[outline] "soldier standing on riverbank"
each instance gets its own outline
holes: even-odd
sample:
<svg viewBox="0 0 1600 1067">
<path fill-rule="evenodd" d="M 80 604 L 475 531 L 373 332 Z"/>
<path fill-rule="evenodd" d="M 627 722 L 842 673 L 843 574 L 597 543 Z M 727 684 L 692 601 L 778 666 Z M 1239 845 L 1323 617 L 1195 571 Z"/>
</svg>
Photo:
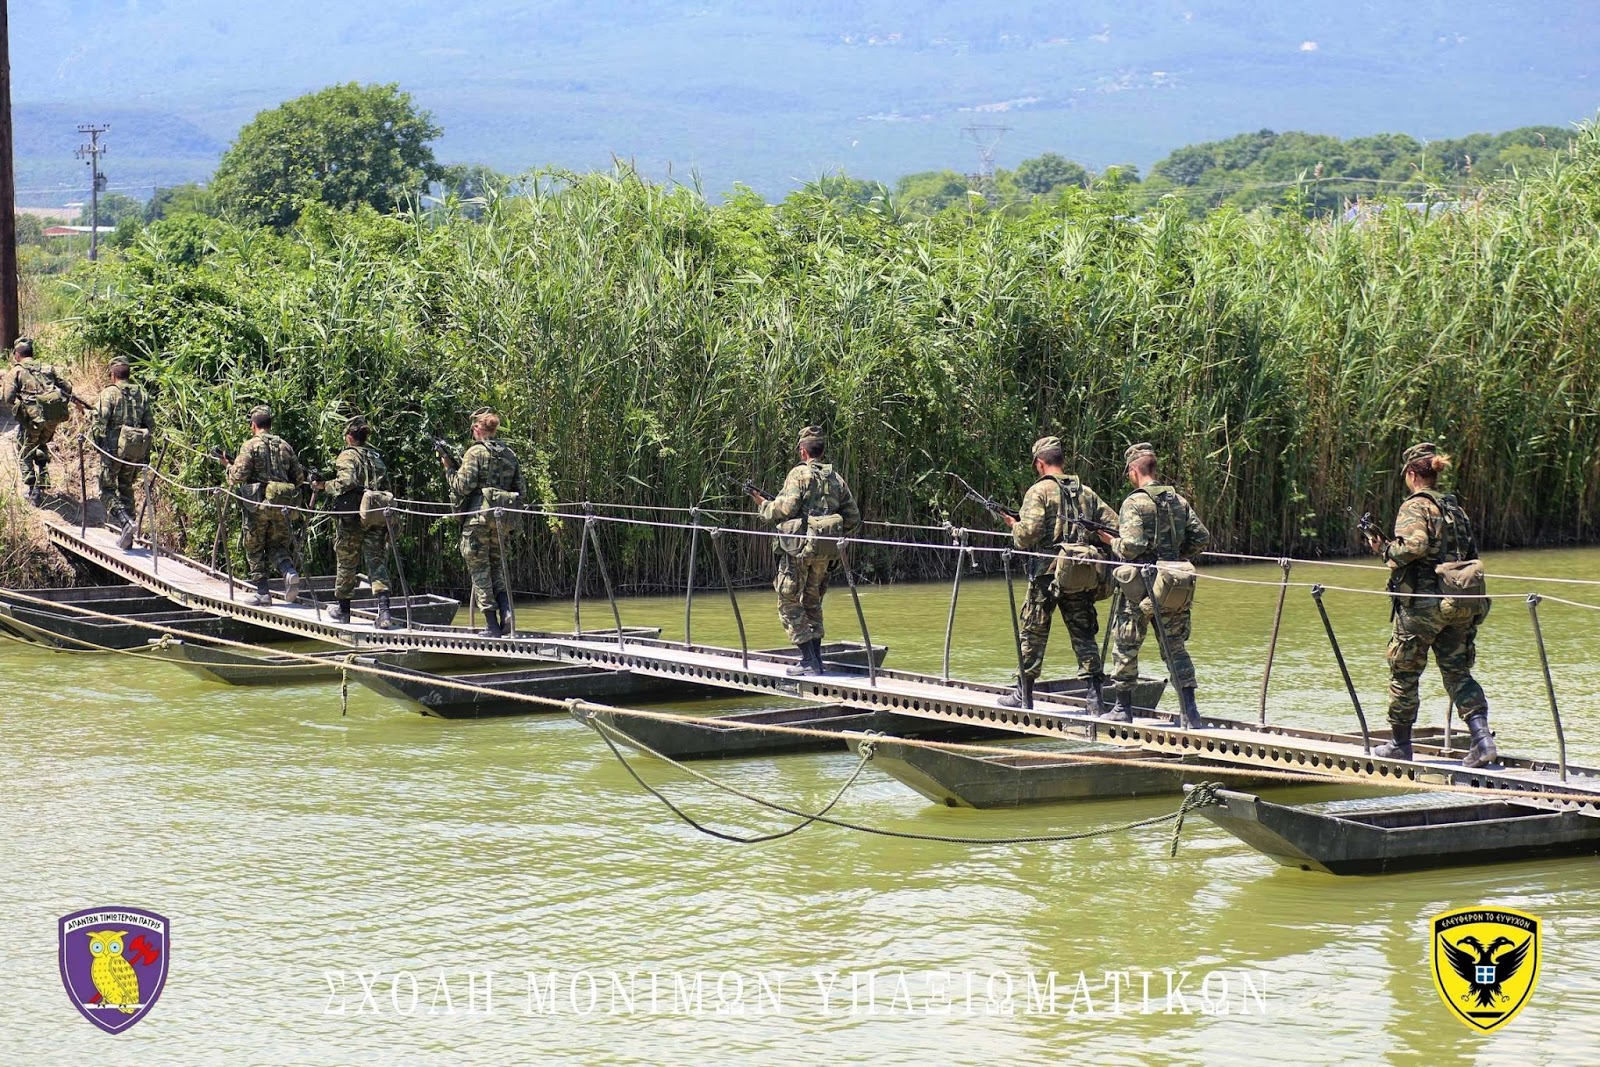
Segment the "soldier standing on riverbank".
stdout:
<svg viewBox="0 0 1600 1067">
<path fill-rule="evenodd" d="M 250 579 L 255 585 L 254 603 L 260 607 L 272 604 L 268 589 L 268 574 L 274 569 L 285 578 L 285 598 L 292 603 L 297 598 L 299 577 L 292 558 L 289 507 L 298 505 L 305 472 L 294 449 L 282 438 L 270 432 L 274 416 L 267 406 L 257 406 L 249 415 L 252 437 L 245 442 L 227 473 L 228 484 L 236 486 L 244 514 L 243 537 Z"/>
<path fill-rule="evenodd" d="M 860 513 L 848 485 L 832 465 L 824 462 L 825 440 L 820 426 L 805 426 L 797 441 L 798 464 L 789 471 L 779 495 L 770 499 L 756 490 L 751 493 L 763 522 L 775 525 L 784 536 L 775 539 L 774 550 L 780 555 L 774 587 L 778 597 L 778 614 L 790 639 L 800 651 L 800 662 L 785 672 L 791 676 L 826 673 L 820 650 L 824 633 L 822 606 L 830 564 L 841 557 L 836 538 L 853 533 L 860 525 Z"/>
<path fill-rule="evenodd" d="M 1090 714 L 1101 715 L 1104 674 L 1097 639 L 1099 624 L 1096 603 L 1103 588 L 1109 595 L 1110 581 L 1109 569 L 1091 562 L 1074 565 L 1031 558 L 1027 562 L 1030 583 L 1020 614 L 1022 664 L 1017 689 L 998 701 L 1006 707 L 1023 707 L 1023 680 L 1036 681 L 1041 674 L 1055 610 L 1060 611 L 1077 657 L 1080 675 L 1088 680 L 1086 707 Z M 1070 551 L 1099 561 L 1107 558 L 1085 526 L 1073 520 L 1087 519 L 1108 525 L 1116 524 L 1117 515 L 1096 493 L 1064 470 L 1065 454 L 1060 438 L 1048 435 L 1032 445 L 1033 466 L 1039 480 L 1026 492 L 1017 518 L 1002 516 L 1012 529 L 1013 545 L 1022 552 L 1060 547 L 1065 555 L 1069 546 L 1083 546 Z M 1063 590 L 1057 579 L 1064 572 L 1084 579 Z"/>
<path fill-rule="evenodd" d="M 345 429 L 345 447 L 335 460 L 335 476 L 330 480 L 313 479 L 314 488 L 326 494 L 336 515 L 335 555 L 336 559 L 335 606 L 329 613 L 330 621 L 347 624 L 351 618 L 351 601 L 357 584 L 358 569 L 364 562 L 372 593 L 378 598 L 377 629 L 386 630 L 399 628 L 393 619 L 386 561 L 388 525 L 365 525 L 360 511 L 364 494 L 389 491 L 387 468 L 379 452 L 368 444 L 370 428 L 363 416 L 348 419 Z"/>
<path fill-rule="evenodd" d="M 134 530 L 134 485 L 140 466 L 148 461 L 154 428 L 153 405 L 141 385 L 131 381 L 131 367 L 127 357 L 118 355 L 110 363 L 111 384 L 101 391 L 93 411 L 91 437 L 99 449 L 99 494 L 107 524 L 120 530 L 119 545 L 125 549 L 131 546 Z"/>
<path fill-rule="evenodd" d="M 11 404 L 16 421 L 19 464 L 30 501 L 36 506 L 41 506 L 49 486 L 50 443 L 57 429 L 69 416 L 73 395 L 70 383 L 56 366 L 36 361 L 31 340 L 19 337 L 12 349 L 13 364 L 0 389 L 0 403 Z"/>
<path fill-rule="evenodd" d="M 472 594 L 487 623 L 480 636 L 492 637 L 513 636 L 511 596 L 506 582 L 501 540 L 505 533 L 505 519 L 496 513 L 500 508 L 519 508 L 527 492 L 517 455 L 497 438 L 501 418 L 485 407 L 472 414 L 472 443 L 456 465 L 443 451 L 439 457 L 446 471 L 456 511 L 472 513 L 464 519 L 460 549 L 470 574 Z"/>
<path fill-rule="evenodd" d="M 1102 531 L 1098 536 L 1126 565 L 1117 569 L 1116 578 L 1122 593 L 1113 620 L 1113 679 L 1116 693 L 1110 719 L 1127 722 L 1133 721 L 1132 692 L 1138 676 L 1138 652 L 1153 621 L 1161 653 L 1179 697 L 1182 725 L 1190 730 L 1202 728 L 1195 697 L 1196 679 L 1194 666 L 1185 646 L 1191 630 L 1191 606 L 1195 574 L 1189 561 L 1209 543 L 1211 536 L 1187 500 L 1171 486 L 1157 481 L 1157 458 L 1152 444 L 1140 442 L 1125 450 L 1126 473 L 1135 490 L 1122 502 L 1116 538 Z"/>
<path fill-rule="evenodd" d="M 1392 638 L 1387 653 L 1390 675 L 1388 715 L 1394 739 L 1374 750 L 1381 757 L 1412 760 L 1411 734 L 1419 711 L 1418 685 L 1431 648 L 1445 688 L 1471 732 L 1471 747 L 1462 764 L 1468 768 L 1492 764 L 1499 755 L 1489 726 L 1487 697 L 1470 672 L 1476 657 L 1475 636 L 1490 607 L 1471 522 L 1455 496 L 1437 490 L 1438 477 L 1451 463 L 1430 441 L 1407 448 L 1402 458 L 1402 472 L 1409 494 L 1396 516 L 1393 540 L 1386 541 L 1377 533 L 1368 534 L 1368 547 L 1386 561 L 1391 571 L 1390 591 L 1405 594 L 1394 597 Z"/>
</svg>

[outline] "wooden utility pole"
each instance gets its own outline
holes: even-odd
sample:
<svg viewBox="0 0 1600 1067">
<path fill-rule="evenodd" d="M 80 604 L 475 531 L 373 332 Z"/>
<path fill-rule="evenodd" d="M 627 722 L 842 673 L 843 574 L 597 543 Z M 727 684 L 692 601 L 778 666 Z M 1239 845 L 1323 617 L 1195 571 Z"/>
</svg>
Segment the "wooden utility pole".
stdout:
<svg viewBox="0 0 1600 1067">
<path fill-rule="evenodd" d="M 0 346 L 9 349 L 20 333 L 18 286 L 18 264 L 16 243 L 14 159 L 10 83 L 9 41 L 7 0 L 0 0 Z"/>
</svg>

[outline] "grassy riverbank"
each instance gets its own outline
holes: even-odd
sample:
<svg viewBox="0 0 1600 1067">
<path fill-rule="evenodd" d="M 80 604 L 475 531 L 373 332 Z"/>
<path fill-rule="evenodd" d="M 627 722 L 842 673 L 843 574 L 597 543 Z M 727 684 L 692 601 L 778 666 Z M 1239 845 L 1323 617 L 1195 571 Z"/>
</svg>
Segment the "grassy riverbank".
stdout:
<svg viewBox="0 0 1600 1067">
<path fill-rule="evenodd" d="M 286 236 L 187 215 L 160 221 L 122 255 L 78 273 L 68 349 L 131 353 L 160 391 L 161 420 L 193 448 L 238 447 L 248 406 L 266 400 L 282 413 L 280 428 L 308 457 L 327 462 L 346 413 L 367 411 L 408 496 L 443 495 L 427 434 L 461 437 L 465 414 L 485 402 L 502 412 L 539 498 L 663 504 L 730 503 L 729 476 L 778 481 L 801 423 L 821 421 L 869 517 L 930 523 L 958 502 L 929 469 L 953 469 L 1006 495 L 1026 485 L 1027 443 L 1045 431 L 1063 435 L 1088 482 L 1120 498 L 1120 452 L 1130 440 L 1154 440 L 1226 549 L 1268 553 L 1346 552 L 1353 543 L 1349 510 L 1393 514 L 1398 451 L 1420 436 L 1440 440 L 1460 461 L 1460 485 L 1490 546 L 1585 541 L 1595 537 L 1600 383 L 1600 135 L 1590 126 L 1555 166 L 1428 218 L 1393 205 L 1355 225 L 1225 209 L 1194 220 L 1175 202 L 1130 219 L 1116 192 L 1081 193 L 1025 214 L 949 213 L 928 220 L 799 193 L 772 207 L 749 195 L 713 207 L 689 190 L 656 188 L 625 174 L 551 177 L 482 211 L 393 218 L 312 210 Z M 628 585 L 681 581 L 687 539 L 675 533 L 607 530 L 612 569 Z M 554 591 L 572 580 L 575 531 L 550 525 L 519 556 L 518 587 Z M 447 578 L 449 530 L 412 528 L 420 578 Z M 937 565 L 926 554 L 866 557 L 878 573 L 908 574 Z M 207 461 L 175 444 L 167 459 L 191 483 L 216 479 Z M 964 509 L 951 517 L 978 526 L 986 517 Z M 760 545 L 744 548 L 743 565 L 760 562 Z M 204 515 L 188 525 L 209 546 Z"/>
</svg>

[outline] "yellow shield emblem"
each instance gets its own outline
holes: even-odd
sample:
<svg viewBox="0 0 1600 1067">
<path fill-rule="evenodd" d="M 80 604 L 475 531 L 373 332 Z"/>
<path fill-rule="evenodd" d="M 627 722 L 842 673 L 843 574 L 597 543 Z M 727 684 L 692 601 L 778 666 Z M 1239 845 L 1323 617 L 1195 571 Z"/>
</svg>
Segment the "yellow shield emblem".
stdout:
<svg viewBox="0 0 1600 1067">
<path fill-rule="evenodd" d="M 1439 914 L 1432 919 L 1432 960 L 1436 987 L 1444 1003 L 1466 1024 L 1482 1032 L 1494 1031 L 1510 1022 L 1532 997 L 1540 966 L 1540 921 L 1535 917 L 1509 908 L 1473 908 Z"/>
</svg>

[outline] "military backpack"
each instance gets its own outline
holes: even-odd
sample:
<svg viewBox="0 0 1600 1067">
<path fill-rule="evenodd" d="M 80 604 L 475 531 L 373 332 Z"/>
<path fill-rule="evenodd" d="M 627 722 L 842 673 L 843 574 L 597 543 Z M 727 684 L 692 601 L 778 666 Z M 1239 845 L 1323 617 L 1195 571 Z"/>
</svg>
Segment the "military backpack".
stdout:
<svg viewBox="0 0 1600 1067">
<path fill-rule="evenodd" d="M 65 384 L 55 365 L 24 362 L 19 369 L 26 378 L 22 386 L 24 415 L 32 421 L 49 426 L 55 426 L 66 421 L 70 415 L 70 389 Z"/>
<path fill-rule="evenodd" d="M 1198 575 L 1192 563 L 1182 558 L 1188 526 L 1189 505 L 1172 487 L 1158 485 L 1138 489 L 1153 501 L 1155 509 L 1155 562 L 1139 564 L 1126 564 L 1117 568 L 1116 579 L 1122 587 L 1125 598 L 1148 616 L 1158 610 L 1165 614 L 1173 614 L 1188 608 L 1192 602 Z M 1154 579 L 1147 578 L 1147 569 L 1154 569 Z"/>
<path fill-rule="evenodd" d="M 778 547 L 783 553 L 796 559 L 830 561 L 840 559 L 839 541 L 844 531 L 844 519 L 839 510 L 845 491 L 843 480 L 831 465 L 813 460 L 805 464 L 808 480 L 800 501 L 800 516 L 778 523 Z"/>
<path fill-rule="evenodd" d="M 151 432 L 143 424 L 147 421 L 149 401 L 143 390 L 137 385 L 125 384 L 118 387 L 118 397 L 114 411 L 119 427 L 115 439 L 107 442 L 108 449 L 113 450 L 118 459 L 131 464 L 143 464 L 150 456 Z"/>
<path fill-rule="evenodd" d="M 1474 605 L 1455 603 L 1453 597 L 1478 598 L 1486 595 L 1486 576 L 1478 551 L 1470 519 L 1455 496 L 1429 489 L 1420 491 L 1415 495 L 1427 497 L 1440 511 L 1440 550 L 1434 569 L 1440 592 L 1446 598 L 1441 605 L 1446 610 Z"/>
</svg>

